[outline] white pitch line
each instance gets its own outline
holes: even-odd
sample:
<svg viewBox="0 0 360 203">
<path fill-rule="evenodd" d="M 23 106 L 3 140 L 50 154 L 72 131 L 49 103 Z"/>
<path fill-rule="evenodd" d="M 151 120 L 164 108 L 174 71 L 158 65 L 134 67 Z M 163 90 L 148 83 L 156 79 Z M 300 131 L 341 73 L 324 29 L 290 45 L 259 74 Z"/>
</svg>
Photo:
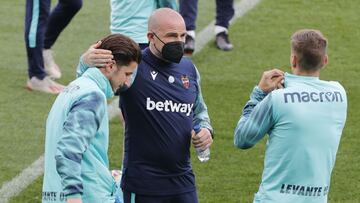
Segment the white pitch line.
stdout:
<svg viewBox="0 0 360 203">
<path fill-rule="evenodd" d="M 42 154 L 38 159 L 25 169 L 18 175 L 10 181 L 3 184 L 0 190 L 0 203 L 5 203 L 9 201 L 13 197 L 17 195 L 30 184 L 41 175 L 43 174 L 44 162 L 44 158 Z M 194 55 L 202 50 L 207 43 L 215 36 L 208 33 L 214 33 L 214 27 L 215 21 L 213 21 L 201 31 L 200 31 L 196 38 L 195 49 Z M 235 15 L 230 22 L 232 24 L 236 20 L 241 17 L 256 6 L 261 0 L 243 0 L 235 4 Z M 117 107 L 119 102 L 118 97 L 112 101 L 112 108 Z M 110 113 L 109 116 L 109 120 L 110 120 L 119 114 Z"/>
<path fill-rule="evenodd" d="M 44 162 L 44 157 L 42 154 L 37 160 L 33 162 L 30 166 L 23 170 L 23 171 L 10 181 L 4 183 L 1 188 L 0 191 L 0 203 L 4 203 L 8 202 L 11 198 L 17 195 L 41 175 L 43 174 Z"/>
</svg>

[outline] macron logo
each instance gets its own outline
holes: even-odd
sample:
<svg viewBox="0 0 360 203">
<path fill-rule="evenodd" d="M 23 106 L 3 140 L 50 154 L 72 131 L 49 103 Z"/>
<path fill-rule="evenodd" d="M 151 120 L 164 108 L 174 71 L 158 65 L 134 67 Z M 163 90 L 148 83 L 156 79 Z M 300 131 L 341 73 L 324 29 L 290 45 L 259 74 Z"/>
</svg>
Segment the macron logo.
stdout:
<svg viewBox="0 0 360 203">
<path fill-rule="evenodd" d="M 287 103 L 299 103 L 304 102 L 302 103 L 313 102 L 343 102 L 343 99 L 341 93 L 337 91 L 333 91 L 335 92 L 298 92 L 284 93 L 284 102 Z"/>
<path fill-rule="evenodd" d="M 170 112 L 185 113 L 187 117 L 188 116 L 190 115 L 192 110 L 193 104 L 177 103 L 174 102 L 170 100 L 165 100 L 164 102 L 160 101 L 156 102 L 151 100 L 151 98 L 147 97 L 146 104 L 146 109 L 150 111 L 154 110 L 161 111 Z"/>
<path fill-rule="evenodd" d="M 156 76 L 157 76 L 158 72 L 154 71 L 150 71 L 151 75 L 153 80 L 155 80 Z"/>
</svg>

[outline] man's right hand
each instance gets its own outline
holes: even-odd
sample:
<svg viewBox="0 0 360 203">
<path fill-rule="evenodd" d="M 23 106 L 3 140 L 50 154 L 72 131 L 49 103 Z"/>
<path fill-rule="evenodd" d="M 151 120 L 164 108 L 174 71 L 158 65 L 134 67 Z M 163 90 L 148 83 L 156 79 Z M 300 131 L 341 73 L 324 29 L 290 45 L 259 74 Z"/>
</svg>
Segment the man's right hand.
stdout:
<svg viewBox="0 0 360 203">
<path fill-rule="evenodd" d="M 101 43 L 101 41 L 99 41 L 95 44 L 91 45 L 87 51 L 82 55 L 83 62 L 90 67 L 104 67 L 107 65 L 111 64 L 113 61 L 113 56 L 111 51 L 109 50 L 101 49 L 97 49 L 100 47 Z"/>
<path fill-rule="evenodd" d="M 284 78 L 284 72 L 280 70 L 276 69 L 271 69 L 273 70 L 266 71 L 264 72 L 260 81 L 258 85 L 259 88 L 265 92 L 268 93 L 280 87 L 282 87 L 282 83 Z"/>
<path fill-rule="evenodd" d="M 82 199 L 80 198 L 69 198 L 68 200 L 67 198 L 67 203 L 82 203 Z"/>
</svg>

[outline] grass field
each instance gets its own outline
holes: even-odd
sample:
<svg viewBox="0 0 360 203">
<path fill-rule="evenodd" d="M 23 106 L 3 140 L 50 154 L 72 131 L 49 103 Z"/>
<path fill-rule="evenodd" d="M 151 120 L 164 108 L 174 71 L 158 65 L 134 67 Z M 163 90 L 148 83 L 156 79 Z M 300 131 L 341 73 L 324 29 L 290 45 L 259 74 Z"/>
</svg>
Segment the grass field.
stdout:
<svg viewBox="0 0 360 203">
<path fill-rule="evenodd" d="M 360 131 L 359 123 L 360 117 L 360 78 L 358 53 L 360 49 L 360 17 L 358 13 L 360 5 L 357 1 L 345 0 L 263 0 L 256 8 L 234 23 L 230 30 L 231 39 L 236 49 L 230 52 L 219 52 L 212 41 L 193 58 L 202 76 L 202 89 L 216 133 L 215 141 L 211 149 L 211 160 L 203 165 L 193 156 L 193 165 L 196 177 L 200 202 L 218 203 L 251 202 L 260 182 L 263 165 L 265 140 L 250 150 L 243 151 L 233 148 L 233 131 L 243 106 L 248 99 L 251 89 L 256 84 L 264 70 L 275 67 L 289 71 L 289 41 L 291 33 L 301 28 L 319 28 L 329 40 L 329 64 L 322 72 L 321 78 L 327 80 L 339 80 L 347 90 L 349 106 L 347 122 L 338 152 L 336 164 L 333 172 L 329 197 L 329 203 L 355 203 L 360 202 Z M 29 92 L 24 89 L 27 77 L 26 71 L 27 67 L 23 37 L 24 1 L 2 0 L 0 10 L 2 17 L 0 21 L 1 58 L 0 79 L 1 83 L 0 88 L 0 185 L 14 177 L 35 160 L 43 153 L 45 122 L 47 114 L 56 96 L 33 92 Z M 76 66 L 80 55 L 91 43 L 109 33 L 109 8 L 108 1 L 94 0 L 86 0 L 83 8 L 73 21 L 62 34 L 53 48 L 56 53 L 56 59 L 63 72 L 63 77 L 60 82 L 66 84 L 74 79 Z M 122 128 L 116 120 L 111 122 L 110 159 L 111 168 L 121 167 L 122 147 Z M 10 202 L 41 202 L 41 176 L 18 196 Z M 200 0 L 199 11 L 199 30 L 205 26 L 213 19 L 214 0 Z"/>
</svg>

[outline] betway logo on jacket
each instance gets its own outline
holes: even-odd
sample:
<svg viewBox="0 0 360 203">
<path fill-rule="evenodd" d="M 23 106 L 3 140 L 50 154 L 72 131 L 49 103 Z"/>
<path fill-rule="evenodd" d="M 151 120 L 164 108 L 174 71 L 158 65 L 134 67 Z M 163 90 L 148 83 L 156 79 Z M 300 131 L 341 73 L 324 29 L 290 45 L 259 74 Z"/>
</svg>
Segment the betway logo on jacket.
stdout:
<svg viewBox="0 0 360 203">
<path fill-rule="evenodd" d="M 333 91 L 335 92 L 300 92 L 284 93 L 284 102 L 287 103 L 292 103 L 299 102 L 297 103 L 306 102 L 343 102 L 343 99 L 341 93 L 337 91 Z"/>
<path fill-rule="evenodd" d="M 191 114 L 192 108 L 194 104 L 178 103 L 176 103 L 171 100 L 165 100 L 164 102 L 160 101 L 156 102 L 151 100 L 151 98 L 149 97 L 147 97 L 146 102 L 146 109 L 150 111 L 155 110 L 159 111 L 183 113 L 187 115 L 185 116 L 189 116 Z"/>
</svg>

